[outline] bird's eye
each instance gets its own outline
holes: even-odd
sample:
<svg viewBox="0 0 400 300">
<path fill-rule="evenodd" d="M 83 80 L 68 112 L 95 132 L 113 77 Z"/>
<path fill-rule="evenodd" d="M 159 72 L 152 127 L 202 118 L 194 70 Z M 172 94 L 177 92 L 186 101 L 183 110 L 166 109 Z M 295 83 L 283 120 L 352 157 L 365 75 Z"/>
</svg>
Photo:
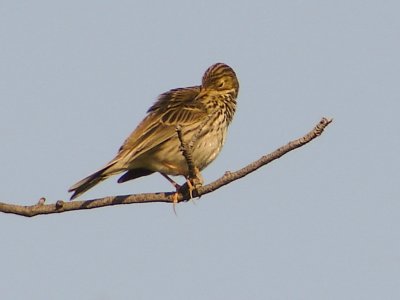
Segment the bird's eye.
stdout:
<svg viewBox="0 0 400 300">
<path fill-rule="evenodd" d="M 220 88 L 224 87 L 225 82 L 224 81 L 220 81 L 218 85 L 219 89 Z"/>
</svg>

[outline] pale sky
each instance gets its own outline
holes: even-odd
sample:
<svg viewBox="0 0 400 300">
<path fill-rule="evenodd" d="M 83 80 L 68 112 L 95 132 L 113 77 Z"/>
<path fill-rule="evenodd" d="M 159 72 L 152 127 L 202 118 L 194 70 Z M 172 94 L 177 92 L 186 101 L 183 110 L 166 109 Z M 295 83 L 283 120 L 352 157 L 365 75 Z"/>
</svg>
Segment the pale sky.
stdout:
<svg viewBox="0 0 400 300">
<path fill-rule="evenodd" d="M 68 198 L 67 187 L 96 170 L 113 158 L 122 142 L 141 120 L 159 94 L 173 88 L 198 85 L 206 68 L 217 61 L 227 63 L 236 71 L 241 85 L 237 110 L 224 148 L 217 160 L 202 173 L 207 183 L 229 170 L 235 170 L 307 132 L 324 116 L 335 119 L 320 138 L 248 176 L 196 201 L 177 205 L 177 217 L 169 204 L 139 204 L 29 218 L 0 214 L 2 264 L 0 270 L 1 299 L 208 299 L 400 299 L 400 209 L 399 160 L 400 146 L 398 117 L 400 88 L 400 1 L 197 1 L 1 1 L 0 6 L 0 148 L 1 182 L 0 201 L 28 205 L 36 203 L 43 195 L 49 203 Z M 91 190 L 80 200 L 106 196 L 172 190 L 168 182 L 158 174 L 119 185 L 113 177 Z"/>
</svg>

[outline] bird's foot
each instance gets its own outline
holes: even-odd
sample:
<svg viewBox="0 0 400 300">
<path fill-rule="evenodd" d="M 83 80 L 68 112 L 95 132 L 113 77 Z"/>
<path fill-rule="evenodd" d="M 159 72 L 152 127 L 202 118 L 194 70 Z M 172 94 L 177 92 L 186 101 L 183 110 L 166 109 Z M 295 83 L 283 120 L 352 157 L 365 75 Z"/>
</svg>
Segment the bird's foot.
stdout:
<svg viewBox="0 0 400 300">
<path fill-rule="evenodd" d="M 177 202 L 178 204 L 178 189 L 174 194 L 172 200 L 174 214 L 177 216 L 176 207 Z"/>
<path fill-rule="evenodd" d="M 195 169 L 195 175 L 193 178 L 187 177 L 186 180 L 190 197 L 190 199 L 193 199 L 193 192 L 194 190 L 197 194 L 198 187 L 199 189 L 203 184 L 204 181 L 200 172 L 196 166 Z"/>
</svg>

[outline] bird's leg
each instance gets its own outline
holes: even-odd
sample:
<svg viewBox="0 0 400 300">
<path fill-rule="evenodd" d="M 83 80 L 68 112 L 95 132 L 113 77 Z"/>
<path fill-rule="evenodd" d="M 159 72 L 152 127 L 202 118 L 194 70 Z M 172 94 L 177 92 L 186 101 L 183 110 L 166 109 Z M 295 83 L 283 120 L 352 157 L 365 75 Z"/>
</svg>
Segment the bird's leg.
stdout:
<svg viewBox="0 0 400 300">
<path fill-rule="evenodd" d="M 172 179 L 166 174 L 164 173 L 160 173 L 163 177 L 167 179 L 175 188 L 177 191 L 182 187 Z"/>
<path fill-rule="evenodd" d="M 175 187 L 176 191 L 173 196 L 173 210 L 176 216 L 176 211 L 175 206 L 178 202 L 178 192 L 181 188 L 181 186 L 172 179 L 166 174 L 164 173 L 159 173 L 165 178 Z"/>
</svg>

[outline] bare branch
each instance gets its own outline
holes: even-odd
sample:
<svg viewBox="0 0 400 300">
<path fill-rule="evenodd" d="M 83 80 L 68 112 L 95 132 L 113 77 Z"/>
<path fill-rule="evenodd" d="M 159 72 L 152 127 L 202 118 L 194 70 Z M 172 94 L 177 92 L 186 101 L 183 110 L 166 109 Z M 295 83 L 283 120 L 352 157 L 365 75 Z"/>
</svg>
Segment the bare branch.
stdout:
<svg viewBox="0 0 400 300">
<path fill-rule="evenodd" d="M 36 205 L 27 206 L 4 203 L 0 202 L 0 212 L 14 214 L 27 217 L 32 217 L 37 215 L 59 213 L 76 210 L 91 209 L 108 206 L 125 204 L 158 202 L 173 203 L 175 192 L 162 192 L 158 193 L 154 193 L 114 196 L 106 197 L 97 199 L 82 201 L 74 201 L 68 202 L 60 200 L 53 204 L 45 204 L 45 199 L 41 198 Z M 332 119 L 322 118 L 320 122 L 308 133 L 299 139 L 294 140 L 270 153 L 253 162 L 241 169 L 234 172 L 226 172 L 223 176 L 211 183 L 200 187 L 194 191 L 193 196 L 198 197 L 212 192 L 229 183 L 245 176 L 253 172 L 259 168 L 279 158 L 285 154 L 306 144 L 321 135 L 324 130 L 332 121 Z M 187 201 L 191 197 L 186 193 L 178 193 L 177 198 L 178 202 Z"/>
</svg>

